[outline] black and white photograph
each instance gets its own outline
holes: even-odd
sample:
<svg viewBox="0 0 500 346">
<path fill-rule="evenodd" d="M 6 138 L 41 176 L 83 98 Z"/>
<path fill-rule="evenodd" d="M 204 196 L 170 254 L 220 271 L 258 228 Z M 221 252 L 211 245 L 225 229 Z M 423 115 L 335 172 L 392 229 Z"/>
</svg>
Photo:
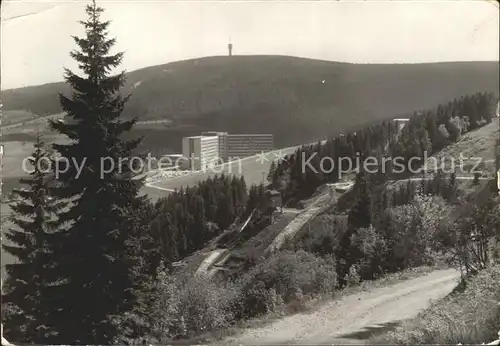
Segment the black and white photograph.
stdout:
<svg viewBox="0 0 500 346">
<path fill-rule="evenodd" d="M 500 345 L 500 7 L 498 1 L 482 0 L 3 0 L 1 4 L 0 85 L 1 345 L 211 345 Z"/>
</svg>

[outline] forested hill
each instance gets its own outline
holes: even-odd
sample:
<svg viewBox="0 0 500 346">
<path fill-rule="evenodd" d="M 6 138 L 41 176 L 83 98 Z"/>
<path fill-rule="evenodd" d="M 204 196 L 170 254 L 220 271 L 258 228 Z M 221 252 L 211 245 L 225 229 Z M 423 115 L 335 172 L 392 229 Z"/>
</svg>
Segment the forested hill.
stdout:
<svg viewBox="0 0 500 346">
<path fill-rule="evenodd" d="M 138 116 L 140 120 L 171 119 L 179 126 L 194 130 L 215 129 L 236 132 L 271 132 L 276 136 L 277 144 L 292 144 L 330 134 L 368 121 L 395 116 L 417 109 L 433 107 L 450 99 L 480 91 L 491 91 L 496 93 L 498 89 L 498 64 L 494 62 L 470 62 L 386 65 L 372 64 L 351 64 L 282 56 L 235 56 L 231 57 L 211 57 L 175 62 L 129 72 L 124 90 L 133 94 L 125 110 L 125 116 Z M 60 113 L 57 92 L 69 92 L 63 82 L 45 85 L 2 91 L 2 99 L 5 111 L 25 109 L 39 115 Z"/>
</svg>

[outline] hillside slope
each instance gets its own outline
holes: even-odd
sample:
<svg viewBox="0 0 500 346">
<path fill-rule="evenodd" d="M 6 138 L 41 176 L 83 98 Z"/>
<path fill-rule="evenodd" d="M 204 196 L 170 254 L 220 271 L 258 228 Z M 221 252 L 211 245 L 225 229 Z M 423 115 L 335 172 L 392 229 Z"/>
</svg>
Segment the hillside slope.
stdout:
<svg viewBox="0 0 500 346">
<path fill-rule="evenodd" d="M 471 62 L 399 65 L 350 64 L 282 56 L 235 56 L 231 57 L 211 57 L 175 62 L 128 72 L 124 91 L 132 92 L 132 97 L 125 110 L 126 117 L 137 116 L 141 120 L 174 119 L 174 126 L 167 131 L 163 125 L 158 133 L 149 129 L 145 130 L 155 143 L 171 134 L 179 145 L 178 136 L 197 133 L 201 130 L 214 129 L 235 132 L 271 132 L 276 136 L 276 146 L 291 145 L 326 136 L 369 121 L 396 116 L 414 110 L 431 107 L 459 96 L 485 90 L 498 92 L 498 64 L 493 62 Z M 68 88 L 62 82 L 38 86 L 2 91 L 2 99 L 5 111 L 24 110 L 40 115 L 60 113 L 57 92 L 68 93 Z"/>
<path fill-rule="evenodd" d="M 242 330 L 241 334 L 218 341 L 217 345 L 237 345 L 246 344 L 275 345 L 284 344 L 291 345 L 306 344 L 311 345 L 344 344 L 363 345 L 371 335 L 381 331 L 388 330 L 398 325 L 401 321 L 415 316 L 430 305 L 430 300 L 445 297 L 456 285 L 460 273 L 452 269 L 436 271 L 427 275 L 391 285 L 347 296 L 340 300 L 334 300 L 326 303 L 315 310 L 293 315 L 274 321 L 267 325 Z"/>
</svg>

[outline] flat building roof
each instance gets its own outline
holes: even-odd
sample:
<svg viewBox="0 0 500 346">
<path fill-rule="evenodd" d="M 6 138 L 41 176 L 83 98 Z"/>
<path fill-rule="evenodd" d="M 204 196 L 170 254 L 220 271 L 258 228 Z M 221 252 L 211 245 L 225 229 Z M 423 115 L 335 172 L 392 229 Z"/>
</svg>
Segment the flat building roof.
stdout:
<svg viewBox="0 0 500 346">
<path fill-rule="evenodd" d="M 231 136 L 274 136 L 271 134 L 228 134 Z"/>
<path fill-rule="evenodd" d="M 216 138 L 219 136 L 213 135 L 197 135 L 199 136 L 194 136 L 182 137 L 185 138 L 193 139 L 208 138 Z"/>
<path fill-rule="evenodd" d="M 181 154 L 166 154 L 161 156 L 165 157 L 183 157 L 183 155 Z"/>
</svg>

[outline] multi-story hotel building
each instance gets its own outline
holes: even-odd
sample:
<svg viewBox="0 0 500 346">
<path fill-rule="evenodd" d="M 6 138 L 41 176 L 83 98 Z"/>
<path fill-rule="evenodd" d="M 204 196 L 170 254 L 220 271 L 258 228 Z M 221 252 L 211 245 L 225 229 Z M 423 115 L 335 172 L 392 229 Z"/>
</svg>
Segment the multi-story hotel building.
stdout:
<svg viewBox="0 0 500 346">
<path fill-rule="evenodd" d="M 228 147 L 227 145 L 228 133 L 226 132 L 206 131 L 208 132 L 202 132 L 201 135 L 204 136 L 218 136 L 219 154 L 218 152 L 219 157 L 222 161 L 227 162 L 228 158 Z"/>
<path fill-rule="evenodd" d="M 186 168 L 193 170 L 203 170 L 220 163 L 219 156 L 219 140 L 218 136 L 194 136 L 183 138 L 182 146 L 183 150 L 182 154 L 186 159 Z"/>
<path fill-rule="evenodd" d="M 274 150 L 274 143 L 272 134 L 229 134 L 227 137 L 227 154 L 229 159 L 242 158 Z"/>
<path fill-rule="evenodd" d="M 203 132 L 201 136 L 183 137 L 182 150 L 183 156 L 188 159 L 184 167 L 193 170 L 200 170 L 231 160 L 251 156 L 274 150 L 273 134 L 229 134 L 226 132 L 219 132 L 211 131 L 209 132 Z"/>
</svg>

